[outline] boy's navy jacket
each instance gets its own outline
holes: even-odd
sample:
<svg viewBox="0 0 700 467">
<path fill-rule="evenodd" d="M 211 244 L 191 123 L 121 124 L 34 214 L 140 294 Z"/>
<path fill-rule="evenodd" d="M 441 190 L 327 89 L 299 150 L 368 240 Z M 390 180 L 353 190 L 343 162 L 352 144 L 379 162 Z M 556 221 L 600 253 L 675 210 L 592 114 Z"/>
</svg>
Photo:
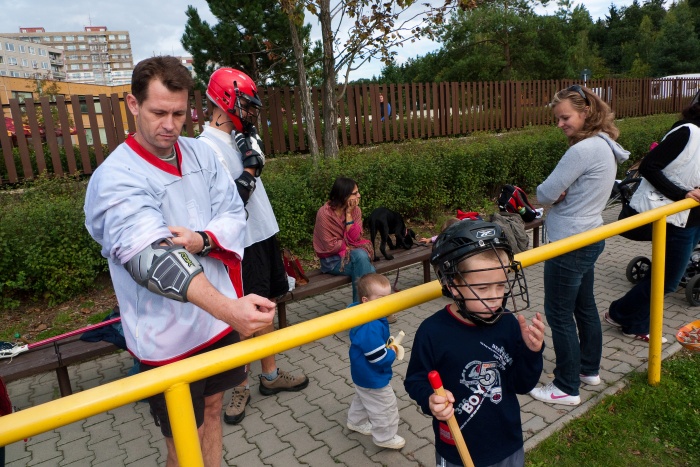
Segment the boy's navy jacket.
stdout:
<svg viewBox="0 0 700 467">
<path fill-rule="evenodd" d="M 435 369 L 440 375 L 445 389 L 451 391 L 455 398 L 454 413 L 476 466 L 490 465 L 507 458 L 523 446 L 520 410 L 517 394 L 526 394 L 537 385 L 543 366 L 542 351 L 534 352 L 528 349 L 523 340 L 518 321 L 512 314 L 504 314 L 499 321 L 489 326 L 468 325 L 452 314 L 446 307 L 425 320 L 419 327 L 415 336 L 405 380 L 405 387 L 410 397 L 415 400 L 426 414 L 431 414 L 428 402 L 430 395 L 434 392 L 428 380 L 428 373 Z M 437 452 L 451 463 L 461 465 L 459 454 L 449 435 L 447 424 L 432 417 Z"/>
<path fill-rule="evenodd" d="M 349 351 L 351 375 L 354 384 L 363 388 L 376 389 L 389 385 L 393 373 L 392 366 L 397 354 L 385 346 L 390 335 L 389 324 L 386 318 L 381 318 L 365 324 L 352 328 L 349 335 L 351 343 Z M 354 303 L 349 306 L 358 305 Z"/>
</svg>

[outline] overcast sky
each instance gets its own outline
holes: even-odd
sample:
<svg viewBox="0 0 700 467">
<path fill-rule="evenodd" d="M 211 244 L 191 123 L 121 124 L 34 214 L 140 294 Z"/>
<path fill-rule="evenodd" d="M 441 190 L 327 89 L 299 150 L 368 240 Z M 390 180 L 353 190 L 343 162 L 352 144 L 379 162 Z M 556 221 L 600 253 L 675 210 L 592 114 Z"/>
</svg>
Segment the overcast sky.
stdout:
<svg viewBox="0 0 700 467">
<path fill-rule="evenodd" d="M 130 34 L 132 49 L 135 62 L 148 57 L 162 54 L 187 55 L 180 43 L 186 21 L 185 11 L 188 5 L 195 6 L 202 18 L 211 24 L 217 21 L 210 12 L 205 0 L 169 0 L 165 1 L 137 0 L 104 1 L 100 0 L 72 0 L 68 2 L 53 0 L 34 0 L 30 2 L 14 0 L 0 0 L 0 32 L 18 33 L 20 27 L 44 27 L 47 32 L 80 31 L 86 25 L 105 26 L 110 30 L 127 30 Z M 423 55 L 438 48 L 438 44 L 425 40 L 398 48 L 397 63 L 404 63 L 407 59 Z M 605 0 L 587 0 L 576 4 L 584 3 L 594 20 L 607 14 L 610 5 L 614 4 L 620 7 L 631 4 L 632 0 L 615 1 Z M 363 65 L 362 69 L 352 74 L 350 79 L 369 78 L 380 75 L 382 65 L 378 61 Z M 313 21 L 312 39 L 320 39 L 320 27 Z M 441 4 L 441 0 L 430 0 L 430 3 Z M 548 11 L 554 11 L 557 7 L 551 6 Z M 311 21 L 307 15 L 307 23 Z"/>
</svg>

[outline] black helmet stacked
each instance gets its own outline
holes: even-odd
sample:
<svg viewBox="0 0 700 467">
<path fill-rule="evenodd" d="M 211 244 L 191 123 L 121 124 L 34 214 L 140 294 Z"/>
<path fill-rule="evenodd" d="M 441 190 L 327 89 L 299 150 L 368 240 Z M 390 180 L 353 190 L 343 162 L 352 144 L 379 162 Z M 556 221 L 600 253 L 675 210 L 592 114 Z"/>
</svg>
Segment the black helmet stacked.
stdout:
<svg viewBox="0 0 700 467">
<path fill-rule="evenodd" d="M 504 312 L 513 312 L 529 307 L 529 299 L 526 282 L 520 263 L 515 261 L 512 249 L 501 227 L 493 223 L 476 220 L 463 220 L 448 227 L 437 238 L 432 249 L 431 262 L 442 286 L 443 295 L 454 300 L 458 307 L 459 313 L 465 318 L 478 325 L 495 324 Z M 504 273 L 505 283 L 505 292 L 500 309 L 490 315 L 468 311 L 467 300 L 478 300 L 484 303 L 489 297 L 481 297 L 474 290 L 466 277 L 470 272 L 488 271 L 502 268 Z M 463 263 L 467 258 L 492 250 L 501 265 L 494 268 L 469 270 Z M 463 287 L 467 287 L 475 298 L 466 298 L 462 292 Z M 507 301 L 511 302 L 511 309 L 506 311 Z M 506 260 L 503 255 L 497 253 L 499 249 L 506 253 Z M 525 305 L 517 307 L 516 298 Z"/>
</svg>

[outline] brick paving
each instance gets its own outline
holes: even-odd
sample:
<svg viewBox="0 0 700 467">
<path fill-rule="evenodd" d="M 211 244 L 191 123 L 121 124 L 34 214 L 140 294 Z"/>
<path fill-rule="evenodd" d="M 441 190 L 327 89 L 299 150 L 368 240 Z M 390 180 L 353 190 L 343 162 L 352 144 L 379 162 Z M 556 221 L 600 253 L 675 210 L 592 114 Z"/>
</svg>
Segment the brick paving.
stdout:
<svg viewBox="0 0 700 467">
<path fill-rule="evenodd" d="M 400 451 L 381 449 L 372 444 L 371 437 L 349 431 L 345 426 L 346 414 L 353 393 L 348 354 L 349 340 L 346 331 L 288 351 L 278 357 L 278 366 L 289 371 L 303 371 L 311 378 L 308 388 L 300 392 L 263 396 L 258 391 L 259 361 L 251 365 L 251 400 L 242 423 L 236 427 L 223 424 L 224 450 L 222 465 L 239 466 L 413 466 L 434 465 L 433 436 L 429 417 L 422 414 L 402 387 L 408 359 L 395 363 L 392 384 L 397 396 L 401 420 L 398 433 L 407 439 L 406 446 Z M 7 446 L 7 467 L 43 466 L 163 466 L 165 461 L 165 442 L 149 414 L 147 403 L 138 402 Z M 604 397 L 623 389 L 629 372 L 646 370 L 648 345 L 624 337 L 614 328 L 603 321 L 602 316 L 611 302 L 631 287 L 625 276 L 627 264 L 636 255 L 650 256 L 651 245 L 614 237 L 606 241 L 606 247 L 597 264 L 596 293 L 604 334 L 601 374 L 604 383 L 597 387 L 581 386 L 582 405 L 574 407 L 544 404 L 526 395 L 520 396 L 526 449 L 530 449 L 572 419 L 584 413 Z M 134 361 L 124 352 L 72 367 L 70 373 L 75 390 L 85 390 L 127 375 Z M 288 305 L 288 321 L 294 324 L 345 308 L 351 300 L 350 287 L 343 288 Z M 8 384 L 13 404 L 21 408 L 37 405 L 59 397 L 54 373 L 48 373 Z M 670 342 L 662 346 L 664 359 L 680 349 L 674 338 L 675 329 L 697 318 L 698 312 L 686 302 L 683 288 L 665 299 L 664 334 Z M 392 330 L 406 332 L 404 347 L 410 352 L 415 331 L 420 322 L 445 304 L 447 299 L 441 298 L 400 312 Z M 532 307 L 524 312 L 528 319 L 537 311 L 543 311 L 542 263 L 526 269 Z M 403 289 L 422 283 L 422 267 L 416 266 L 401 270 L 398 286 Z M 554 362 L 550 331 L 547 327 L 544 371 L 539 381 L 551 382 Z M 605 212 L 606 221 L 616 220 L 617 210 Z"/>
</svg>

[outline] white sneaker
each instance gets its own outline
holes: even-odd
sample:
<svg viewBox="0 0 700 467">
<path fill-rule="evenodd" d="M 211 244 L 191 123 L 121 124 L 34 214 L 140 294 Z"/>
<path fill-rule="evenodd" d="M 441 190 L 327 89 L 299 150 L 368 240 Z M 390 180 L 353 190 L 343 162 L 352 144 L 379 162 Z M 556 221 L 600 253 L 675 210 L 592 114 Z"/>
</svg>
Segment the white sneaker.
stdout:
<svg viewBox="0 0 700 467">
<path fill-rule="evenodd" d="M 404 447 L 405 443 L 405 439 L 399 435 L 395 435 L 390 439 L 386 441 L 380 442 L 374 441 L 374 444 L 378 446 L 383 448 L 396 449 L 400 449 Z"/>
<path fill-rule="evenodd" d="M 581 401 L 580 396 L 572 396 L 567 394 L 560 390 L 552 382 L 544 386 L 538 387 L 530 391 L 530 395 L 534 398 L 543 402 L 568 405 L 579 405 Z"/>
<path fill-rule="evenodd" d="M 583 383 L 588 385 L 595 386 L 599 385 L 601 382 L 600 376 L 596 374 L 597 375 L 592 375 L 588 376 L 581 374 L 580 375 L 580 381 Z"/>
<path fill-rule="evenodd" d="M 347 422 L 346 426 L 348 427 L 347 428 L 353 431 L 360 433 L 364 435 L 370 435 L 371 433 L 372 426 L 370 422 L 366 422 L 360 425 L 355 425 L 349 422 Z"/>
<path fill-rule="evenodd" d="M 639 340 L 644 342 L 649 343 L 650 339 L 649 334 L 629 334 L 622 332 L 625 337 L 633 338 L 635 340 Z M 669 341 L 666 338 L 662 336 L 661 341 L 663 345 Z"/>
</svg>

